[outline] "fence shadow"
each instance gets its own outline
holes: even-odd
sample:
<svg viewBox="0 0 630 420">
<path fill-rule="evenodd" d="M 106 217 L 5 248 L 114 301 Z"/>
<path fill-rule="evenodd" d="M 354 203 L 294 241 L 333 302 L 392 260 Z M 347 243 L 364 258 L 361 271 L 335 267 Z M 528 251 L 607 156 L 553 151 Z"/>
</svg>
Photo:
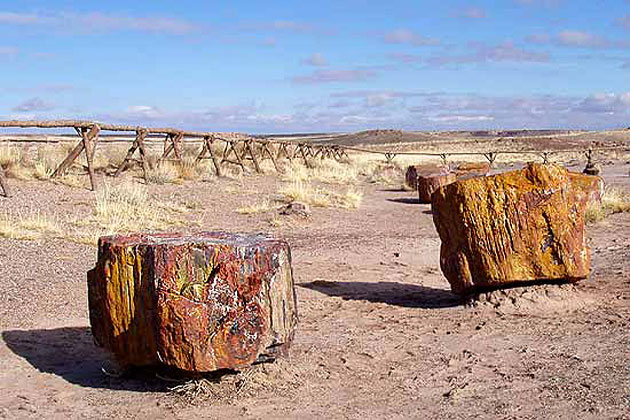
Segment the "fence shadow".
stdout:
<svg viewBox="0 0 630 420">
<path fill-rule="evenodd" d="M 339 282 L 318 280 L 312 282 L 299 284 L 298 286 L 317 291 L 330 296 L 340 297 L 346 300 L 363 300 L 378 303 L 384 303 L 401 307 L 433 309 L 459 306 L 461 302 L 460 297 L 447 290 L 434 288 L 420 285 L 394 282 Z"/>
<path fill-rule="evenodd" d="M 91 332 L 88 327 L 65 327 L 67 328 L 3 331 L 2 337 L 8 348 L 17 355 L 27 360 L 30 364 L 41 372 L 59 376 L 71 383 L 86 387 L 136 391 L 140 392 L 151 391 L 167 391 L 167 386 L 174 386 L 155 377 L 155 374 L 146 370 L 140 371 L 129 371 L 119 378 L 106 375 L 101 369 L 111 361 L 109 355 L 102 349 L 94 344 Z"/>
</svg>

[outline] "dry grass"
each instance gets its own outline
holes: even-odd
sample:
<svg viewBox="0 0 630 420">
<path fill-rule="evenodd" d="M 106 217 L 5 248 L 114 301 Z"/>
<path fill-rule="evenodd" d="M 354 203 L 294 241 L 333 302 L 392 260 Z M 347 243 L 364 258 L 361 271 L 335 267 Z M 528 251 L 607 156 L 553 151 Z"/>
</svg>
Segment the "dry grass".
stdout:
<svg viewBox="0 0 630 420">
<path fill-rule="evenodd" d="M 165 162 L 159 165 L 152 166 L 147 170 L 146 177 L 146 182 L 150 184 L 156 184 L 160 185 L 169 184 L 174 184 L 179 182 L 179 172 L 177 166 L 169 162 Z"/>
<path fill-rule="evenodd" d="M 85 176 L 74 174 L 67 174 L 56 178 L 55 177 L 55 182 L 69 187 L 76 188 L 86 188 L 89 179 Z"/>
<path fill-rule="evenodd" d="M 31 240 L 43 237 L 56 237 L 63 236 L 63 231 L 59 222 L 56 218 L 37 211 L 24 214 L 20 213 L 14 214 L 6 212 L 0 215 L 0 237 L 14 239 Z"/>
<path fill-rule="evenodd" d="M 148 229 L 162 229 L 182 223 L 172 218 L 172 213 L 180 213 L 185 210 L 170 203 L 166 203 L 150 197 L 147 188 L 137 183 L 126 182 L 115 186 L 106 184 L 97 194 L 94 208 L 92 221 L 108 233 L 119 232 L 125 232 Z"/>
<path fill-rule="evenodd" d="M 355 209 L 359 207 L 363 197 L 362 193 L 351 187 L 347 188 L 344 192 L 337 192 L 321 188 L 315 187 L 309 182 L 296 179 L 287 186 L 279 190 L 279 194 L 282 196 L 284 201 L 288 202 L 299 201 L 315 207 L 334 207 L 348 209 Z"/>
<path fill-rule="evenodd" d="M 264 213 L 278 209 L 276 205 L 275 207 L 268 198 L 258 202 L 251 205 L 242 207 L 237 209 L 236 212 L 240 214 L 253 214 Z"/>
<path fill-rule="evenodd" d="M 585 214 L 585 219 L 587 223 L 595 223 L 600 221 L 612 214 L 630 212 L 630 197 L 619 189 L 612 187 L 606 187 L 601 198 L 601 203 L 590 203 L 587 208 Z"/>
</svg>

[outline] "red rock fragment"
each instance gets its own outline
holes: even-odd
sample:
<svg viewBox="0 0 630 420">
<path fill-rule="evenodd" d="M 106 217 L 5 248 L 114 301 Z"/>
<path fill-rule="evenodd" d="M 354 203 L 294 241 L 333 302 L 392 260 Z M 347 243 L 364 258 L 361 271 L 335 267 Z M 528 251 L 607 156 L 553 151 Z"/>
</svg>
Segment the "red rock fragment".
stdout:
<svg viewBox="0 0 630 420">
<path fill-rule="evenodd" d="M 286 242 L 259 235 L 240 235 L 216 232 L 205 232 L 196 234 L 143 234 L 104 237 L 99 240 L 98 260 L 95 268 L 88 272 L 88 290 L 90 317 L 93 333 L 98 343 L 111 351 L 123 366 L 140 366 L 162 364 L 186 371 L 203 372 L 226 368 L 236 369 L 250 365 L 260 358 L 273 357 L 284 354 L 290 345 L 297 322 L 296 300 L 292 275 L 290 249 Z"/>
</svg>

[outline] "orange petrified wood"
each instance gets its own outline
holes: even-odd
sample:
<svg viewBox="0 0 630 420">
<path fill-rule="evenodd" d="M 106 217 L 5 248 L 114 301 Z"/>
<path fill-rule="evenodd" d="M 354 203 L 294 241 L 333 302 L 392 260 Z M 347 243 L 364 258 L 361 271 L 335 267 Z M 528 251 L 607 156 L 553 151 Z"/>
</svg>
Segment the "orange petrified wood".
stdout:
<svg viewBox="0 0 630 420">
<path fill-rule="evenodd" d="M 433 218 L 442 242 L 440 257 L 441 268 L 456 294 L 465 294 L 481 289 L 542 280 L 557 280 L 576 281 L 588 277 L 590 268 L 590 254 L 586 242 L 583 215 L 586 207 L 588 195 L 581 189 L 592 183 L 591 179 L 577 179 L 586 175 L 569 174 L 567 170 L 557 165 L 530 164 L 524 169 L 487 177 L 469 179 L 442 187 L 433 194 Z"/>
<path fill-rule="evenodd" d="M 104 237 L 99 240 L 99 253 L 96 267 L 88 273 L 88 283 L 90 318 L 93 333 L 98 343 L 112 352 L 123 366 L 142 366 L 160 364 L 190 372 L 203 372 L 226 368 L 242 368 L 260 360 L 283 355 L 291 343 L 297 322 L 297 312 L 289 246 L 286 242 L 259 235 L 240 235 L 215 232 L 204 232 L 196 234 L 143 234 Z"/>
</svg>

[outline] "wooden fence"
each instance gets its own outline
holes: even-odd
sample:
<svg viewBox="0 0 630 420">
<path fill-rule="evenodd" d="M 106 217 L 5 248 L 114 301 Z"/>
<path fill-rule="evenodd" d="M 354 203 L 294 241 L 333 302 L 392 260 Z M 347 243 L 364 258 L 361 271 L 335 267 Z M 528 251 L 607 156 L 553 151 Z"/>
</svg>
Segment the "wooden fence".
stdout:
<svg viewBox="0 0 630 420">
<path fill-rule="evenodd" d="M 135 137 L 124 159 L 116 169 L 114 176 L 118 176 L 134 161 L 141 165 L 145 179 L 149 168 L 145 141 L 148 135 L 164 135 L 164 146 L 162 154 L 158 161 L 158 165 L 165 161 L 175 161 L 182 162 L 182 143 L 184 138 L 201 139 L 202 146 L 195 160 L 211 159 L 218 177 L 223 175 L 225 165 L 238 165 L 244 170 L 246 161 L 251 161 L 256 172 L 262 173 L 261 162 L 267 159 L 271 161 L 276 171 L 281 172 L 279 160 L 302 160 L 305 165 L 311 166 L 309 159 L 319 158 L 341 160 L 348 157 L 344 149 L 335 145 L 316 145 L 306 142 L 272 141 L 248 136 L 224 136 L 219 133 L 207 132 L 186 131 L 169 128 L 150 128 L 98 123 L 87 121 L 60 120 L 56 121 L 0 121 L 0 128 L 32 128 L 55 129 L 67 128 L 74 129 L 79 137 L 77 144 L 57 167 L 51 177 L 63 176 L 83 152 L 87 162 L 87 170 L 92 188 L 94 192 L 98 187 L 94 174 L 93 162 L 100 134 L 105 131 L 116 132 L 134 132 Z M 0 184 L 5 196 L 10 196 L 10 191 L 2 169 L 0 166 Z M 213 145 L 222 143 L 223 152 L 220 158 L 213 150 Z"/>
<path fill-rule="evenodd" d="M 93 162 L 100 134 L 105 131 L 113 132 L 136 133 L 124 159 L 118 166 L 114 174 L 117 177 L 134 162 L 141 165 L 146 180 L 149 165 L 146 144 L 147 136 L 163 136 L 163 152 L 157 162 L 171 161 L 182 162 L 182 143 L 185 138 L 201 140 L 201 148 L 195 160 L 211 159 L 217 176 L 223 176 L 225 165 L 235 165 L 244 170 L 246 161 L 251 161 L 256 172 L 262 173 L 261 164 L 262 160 L 270 160 L 277 172 L 281 172 L 280 161 L 284 159 L 289 161 L 300 160 L 309 167 L 313 158 L 342 160 L 348 158 L 347 151 L 381 154 L 387 162 L 392 162 L 397 155 L 427 156 L 441 158 L 445 164 L 449 157 L 460 155 L 483 155 L 492 165 L 499 154 L 537 154 L 546 164 L 552 154 L 571 152 L 582 152 L 590 163 L 594 151 L 629 151 L 628 146 L 621 146 L 560 150 L 551 150 L 468 152 L 449 152 L 445 153 L 377 151 L 369 149 L 329 144 L 313 144 L 308 142 L 273 140 L 243 135 L 230 136 L 214 132 L 187 131 L 170 128 L 150 128 L 135 126 L 109 124 L 89 121 L 57 120 L 55 121 L 0 121 L 0 128 L 74 129 L 80 138 L 75 146 L 53 172 L 52 177 L 58 177 L 65 174 L 70 167 L 83 153 L 87 162 L 87 170 L 92 188 L 94 192 L 98 187 L 94 174 Z M 10 196 L 10 190 L 3 170 L 0 165 L 0 187 L 6 197 Z M 212 150 L 215 145 L 222 147 L 224 151 L 220 157 Z"/>
</svg>

